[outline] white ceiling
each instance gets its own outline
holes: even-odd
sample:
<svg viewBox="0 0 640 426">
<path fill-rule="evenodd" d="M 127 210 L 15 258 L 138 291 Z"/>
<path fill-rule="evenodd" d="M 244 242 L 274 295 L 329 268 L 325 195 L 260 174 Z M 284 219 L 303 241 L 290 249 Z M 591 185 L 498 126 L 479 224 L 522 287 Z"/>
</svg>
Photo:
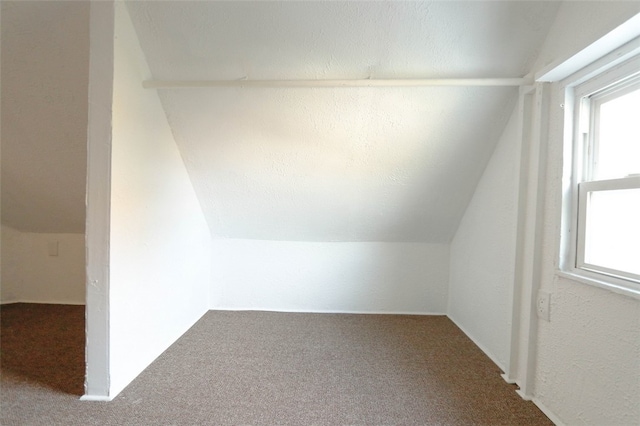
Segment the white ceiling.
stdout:
<svg viewBox="0 0 640 426">
<path fill-rule="evenodd" d="M 355 78 L 403 78 L 419 76 L 426 77 L 513 77 L 525 74 L 557 11 L 559 2 L 485 1 L 383 1 L 304 1 L 300 2 L 278 1 L 129 1 L 128 6 L 142 45 L 156 79 L 218 79 Z"/>
<path fill-rule="evenodd" d="M 220 237 L 320 241 L 450 241 L 516 97 L 515 88 L 436 88 L 270 88 L 159 89 L 159 94 L 214 236 Z M 127 4 L 154 78 L 170 80 L 213 79 L 307 79 L 519 77 L 527 73 L 555 15 L 559 2 L 296 2 L 132 1 Z M 88 58 L 88 3 L 59 1 L 45 2 L 2 1 L 2 222 L 23 230 L 37 232 L 83 232 L 85 211 L 86 137 Z"/>
<path fill-rule="evenodd" d="M 84 233 L 85 219 L 85 195 L 87 115 L 87 94 L 89 55 L 89 3 L 69 2 L 48 2 L 2 1 L 1 22 L 2 57 L 1 78 L 2 85 L 1 102 L 1 139 L 2 223 L 24 231 L 39 232 Z"/>
<path fill-rule="evenodd" d="M 448 242 L 452 237 L 509 114 L 518 90 L 514 88 L 433 87 L 427 88 L 245 88 L 160 89 L 159 94 L 214 236 L 222 237 L 314 241 L 397 241 Z M 520 77 L 526 74 L 556 14 L 558 3 L 530 2 L 132 2 L 127 4 L 154 78 L 162 80 L 252 79 L 471 78 Z"/>
</svg>

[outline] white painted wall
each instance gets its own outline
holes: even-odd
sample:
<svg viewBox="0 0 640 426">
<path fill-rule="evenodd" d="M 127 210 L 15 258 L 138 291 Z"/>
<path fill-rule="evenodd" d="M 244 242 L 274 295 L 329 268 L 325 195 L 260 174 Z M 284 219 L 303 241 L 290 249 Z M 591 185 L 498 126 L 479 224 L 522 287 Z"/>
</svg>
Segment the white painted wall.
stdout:
<svg viewBox="0 0 640 426">
<path fill-rule="evenodd" d="M 2 224 L 2 276 L 1 299 L 2 303 L 21 302 L 40 303 L 85 304 L 85 243 L 84 234 L 36 233 L 22 232 Z M 50 243 L 57 243 L 58 256 L 50 256 L 48 249 Z"/>
<path fill-rule="evenodd" d="M 2 157 L 0 171 L 2 178 L 1 205 L 2 223 L 24 231 L 44 233 L 84 233 L 87 156 L 87 90 L 89 55 L 89 1 L 1 1 L 0 6 L 2 10 L 1 33 L 2 66 L 0 72 L 2 81 L 1 106 L 0 110 Z"/>
<path fill-rule="evenodd" d="M 353 87 L 291 88 L 221 87 L 158 90 L 170 123 L 215 238 L 287 241 L 449 243 L 510 113 L 510 102 L 518 95 L 515 87 Z M 132 2 L 127 3 L 155 78 L 173 80 L 242 79 L 377 79 L 442 77 L 520 77 L 526 72 L 554 17 L 558 2 L 217 2 Z"/>
<path fill-rule="evenodd" d="M 211 294 L 211 309 L 244 309 L 290 311 L 335 312 L 365 312 L 443 314 L 446 309 L 449 249 L 449 244 L 395 243 L 341 243 L 240 240 L 213 240 L 214 276 Z"/>
<path fill-rule="evenodd" d="M 517 108 L 512 115 L 479 182 L 451 244 L 449 291 L 447 313 L 450 318 L 503 369 L 507 358 L 508 337 L 510 332 L 510 300 L 514 274 L 516 238 L 520 141 L 517 132 Z"/>
<path fill-rule="evenodd" d="M 116 5 L 115 24 L 111 189 L 110 279 L 109 290 L 109 337 L 110 397 L 117 395 L 120 391 L 207 311 L 210 276 L 210 234 L 199 204 L 169 127 L 156 92 L 143 89 L 141 83 L 149 73 L 125 5 L 118 1 Z"/>
<path fill-rule="evenodd" d="M 541 288 L 551 293 L 551 322 L 539 321 L 537 334 L 534 401 L 558 422 L 566 424 L 621 425 L 640 424 L 640 301 L 557 276 L 559 253 L 563 132 L 562 89 L 556 85 L 551 89 L 549 134 L 542 137 L 548 141 L 545 208 L 542 232 L 543 242 Z M 513 116 L 488 165 L 451 245 L 451 271 L 449 295 L 449 315 L 502 367 L 507 349 L 507 336 L 505 332 L 509 319 L 504 306 L 509 298 L 515 250 L 516 197 L 513 191 L 517 180 L 516 168 L 519 162 L 512 137 Z M 532 72 L 536 72 L 548 65 L 567 59 L 640 11 L 640 2 L 563 2 Z"/>
<path fill-rule="evenodd" d="M 87 111 L 87 87 L 89 47 L 88 29 L 89 2 L 35 2 L 3 1 L 0 6 L 2 13 L 1 25 L 2 79 L 1 131 L 2 225 L 2 303 L 21 302 L 85 304 L 84 242 Z M 59 256 L 47 255 L 47 243 L 58 240 Z"/>
<path fill-rule="evenodd" d="M 535 386 L 536 401 L 555 414 L 560 421 L 566 424 L 623 425 L 640 424 L 640 308 L 640 300 L 617 294 L 557 276 L 559 252 L 563 132 L 562 89 L 555 84 L 551 91 L 548 143 L 548 154 L 543 241 L 541 288 L 551 293 L 551 322 L 541 321 L 538 326 L 537 362 Z M 564 59 L 593 42 L 640 11 L 640 2 L 612 3 L 580 3 L 566 2 L 562 6 L 545 44 L 538 66 Z"/>
<path fill-rule="evenodd" d="M 11 303 L 19 301 L 20 275 L 20 270 L 19 266 L 20 261 L 21 233 L 13 228 L 3 224 L 1 227 L 0 248 L 0 303 Z"/>
</svg>

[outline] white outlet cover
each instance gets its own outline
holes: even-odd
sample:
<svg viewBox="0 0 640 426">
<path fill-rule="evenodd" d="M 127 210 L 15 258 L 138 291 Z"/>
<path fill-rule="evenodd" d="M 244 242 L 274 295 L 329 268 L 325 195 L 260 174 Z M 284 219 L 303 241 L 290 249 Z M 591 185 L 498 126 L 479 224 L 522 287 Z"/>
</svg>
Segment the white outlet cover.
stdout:
<svg viewBox="0 0 640 426">
<path fill-rule="evenodd" d="M 539 291 L 538 296 L 536 300 L 536 309 L 538 318 L 542 319 L 546 321 L 550 321 L 550 297 L 551 297 L 550 293 L 543 291 Z"/>
</svg>

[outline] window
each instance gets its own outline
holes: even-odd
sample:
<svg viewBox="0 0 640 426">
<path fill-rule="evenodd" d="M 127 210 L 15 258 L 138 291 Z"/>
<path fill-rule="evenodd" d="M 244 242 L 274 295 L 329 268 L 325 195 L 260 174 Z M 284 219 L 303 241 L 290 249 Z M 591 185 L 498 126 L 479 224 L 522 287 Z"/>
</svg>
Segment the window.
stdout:
<svg viewBox="0 0 640 426">
<path fill-rule="evenodd" d="M 573 98 L 572 173 L 570 193 L 573 199 L 570 229 L 576 231 L 568 233 L 572 237 L 568 271 L 606 284 L 640 293 L 640 55 L 568 89 L 569 99 Z"/>
</svg>

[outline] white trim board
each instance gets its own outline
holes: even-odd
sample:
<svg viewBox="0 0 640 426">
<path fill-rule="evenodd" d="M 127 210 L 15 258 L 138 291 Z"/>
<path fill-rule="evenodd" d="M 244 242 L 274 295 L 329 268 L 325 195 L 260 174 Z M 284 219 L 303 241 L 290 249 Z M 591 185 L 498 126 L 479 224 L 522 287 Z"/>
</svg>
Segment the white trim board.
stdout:
<svg viewBox="0 0 640 426">
<path fill-rule="evenodd" d="M 86 303 L 82 302 L 55 301 L 50 301 L 28 300 L 13 300 L 7 301 L 0 302 L 0 305 L 5 305 L 22 303 L 27 304 L 40 304 L 61 305 L 84 306 L 86 306 Z"/>
<path fill-rule="evenodd" d="M 113 397 L 104 396 L 96 395 L 84 395 L 79 398 L 80 401 L 95 402 L 107 402 L 111 401 L 115 398 Z"/>
<path fill-rule="evenodd" d="M 560 420 L 560 418 L 537 398 L 534 397 L 531 401 L 557 426 L 565 426 L 566 424 Z"/>
<path fill-rule="evenodd" d="M 290 310 L 280 309 L 258 308 L 241 308 L 235 307 L 231 308 L 223 307 L 216 307 L 214 308 L 210 308 L 209 311 L 240 312 L 262 312 L 285 313 L 298 313 L 321 314 L 346 314 L 369 315 L 404 315 L 427 316 L 447 316 L 447 313 L 431 312 L 403 311 L 366 311 L 334 310 Z"/>
<path fill-rule="evenodd" d="M 622 46 L 640 36 L 640 13 L 639 13 L 582 50 L 570 57 L 561 59 L 550 64 L 535 74 L 535 80 L 542 82 L 552 82 L 559 81 L 578 71 L 612 51 Z"/>
<path fill-rule="evenodd" d="M 85 238 L 86 244 L 86 305 L 85 394 L 94 397 L 100 395 L 107 399 L 110 391 L 110 370 L 109 351 L 110 341 L 109 272 L 110 259 L 111 169 L 112 109 L 114 69 L 114 49 L 115 5 L 113 0 L 90 3 L 90 24 L 89 99 L 87 141 L 87 185 Z"/>
</svg>

